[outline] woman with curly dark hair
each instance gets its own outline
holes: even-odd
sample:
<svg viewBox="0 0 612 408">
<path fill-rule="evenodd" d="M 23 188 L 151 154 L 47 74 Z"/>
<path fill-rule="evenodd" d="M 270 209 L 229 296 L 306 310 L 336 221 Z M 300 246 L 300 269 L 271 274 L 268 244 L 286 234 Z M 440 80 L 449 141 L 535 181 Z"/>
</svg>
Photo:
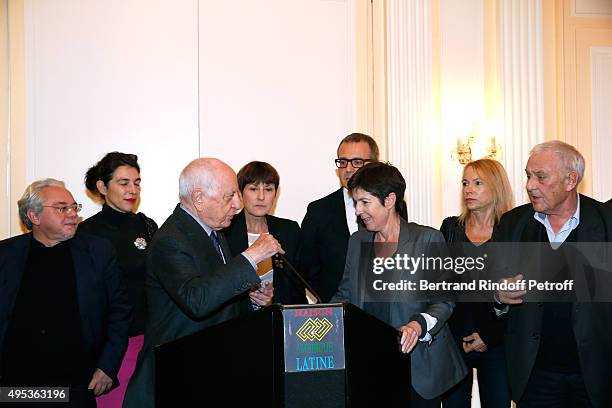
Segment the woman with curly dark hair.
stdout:
<svg viewBox="0 0 612 408">
<path fill-rule="evenodd" d="M 141 213 L 135 213 L 140 197 L 141 186 L 140 169 L 136 155 L 117 152 L 111 152 L 106 155 L 95 165 L 88 170 L 85 177 L 86 188 L 95 196 L 99 197 L 104 202 L 101 211 L 79 224 L 78 233 L 87 233 L 108 239 L 113 245 L 117 255 L 118 263 L 123 273 L 130 302 L 133 306 L 133 318 L 129 333 L 129 345 L 118 375 L 120 385 L 109 393 L 97 398 L 97 407 L 112 408 L 121 407 L 128 382 L 134 370 L 137 356 L 142 346 L 146 312 L 145 289 L 145 279 L 146 273 L 145 264 L 147 249 L 153 235 L 158 229 L 156 222 Z"/>
</svg>

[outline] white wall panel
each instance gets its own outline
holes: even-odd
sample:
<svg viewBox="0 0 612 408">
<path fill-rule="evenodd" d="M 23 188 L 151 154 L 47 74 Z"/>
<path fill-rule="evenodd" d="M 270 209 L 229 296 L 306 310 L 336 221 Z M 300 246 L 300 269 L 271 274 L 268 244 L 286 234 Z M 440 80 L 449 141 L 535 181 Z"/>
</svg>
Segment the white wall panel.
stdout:
<svg viewBox="0 0 612 408">
<path fill-rule="evenodd" d="M 85 204 L 84 219 L 99 209 L 85 193 L 83 178 L 85 171 L 107 152 L 116 150 L 138 154 L 142 169 L 143 185 L 141 210 L 161 223 L 167 217 L 177 201 L 179 172 L 186 163 L 198 155 L 197 74 L 197 0 L 166 1 L 162 0 L 61 0 L 45 1 L 27 0 L 25 6 L 28 181 L 45 177 L 53 177 L 65 180 L 78 202 Z"/>
<path fill-rule="evenodd" d="M 253 159 L 269 161 L 280 171 L 282 183 L 277 215 L 301 220 L 307 203 L 339 187 L 333 163 L 338 140 L 355 129 L 354 1 L 238 1 L 181 0 L 177 1 L 112 0 L 103 2 L 91 0 L 25 1 L 27 129 L 27 182 L 47 176 L 65 180 L 79 202 L 85 204 L 84 219 L 97 211 L 99 207 L 86 195 L 82 180 L 86 169 L 108 151 L 117 150 L 138 154 L 142 168 L 143 186 L 141 210 L 162 223 L 177 202 L 177 179 L 181 168 L 197 156 L 217 156 L 236 168 Z"/>
<path fill-rule="evenodd" d="M 436 141 L 433 131 L 432 58 L 431 5 L 429 0 L 418 0 L 407 2 L 403 0 L 389 0 L 387 11 L 387 90 L 388 156 L 390 161 L 399 168 L 406 180 L 407 186 L 406 200 L 409 220 L 428 225 L 433 225 L 433 199 L 434 173 L 432 169 L 433 152 Z"/>
<path fill-rule="evenodd" d="M 592 96 L 592 144 L 593 148 L 592 157 L 593 197 L 604 202 L 612 199 L 612 164 L 610 157 L 612 149 L 612 47 L 593 47 L 591 51 L 592 59 L 592 70 L 591 74 L 592 82 L 591 92 Z"/>
<path fill-rule="evenodd" d="M 355 121 L 354 1 L 298 0 L 233 0 L 223 1 L 201 0 L 199 12 L 200 148 L 201 155 L 219 157 L 237 170 L 249 161 L 260 160 L 269 162 L 280 172 L 281 187 L 275 215 L 301 221 L 308 203 L 340 187 L 333 162 L 338 142 L 353 130 Z"/>
<path fill-rule="evenodd" d="M 544 130 L 543 38 L 542 0 L 500 0 L 501 34 L 501 89 L 503 97 L 503 113 L 504 129 L 502 141 L 503 155 L 503 163 L 507 171 L 514 192 L 516 206 L 525 203 L 527 199 L 524 187 L 524 170 L 531 148 L 545 139 Z"/>
<path fill-rule="evenodd" d="M 441 203 L 443 217 L 460 214 L 462 165 L 456 159 L 450 160 L 450 152 L 457 147 L 457 137 L 464 138 L 472 132 L 473 124 L 480 128 L 485 128 L 485 78 L 484 35 L 484 7 L 483 0 L 464 0 L 460 2 L 452 0 L 440 0 L 440 128 L 443 148 L 441 165 L 443 198 Z M 480 158 L 478 152 L 474 150 L 474 159 Z M 478 141 L 482 143 L 481 135 Z M 434 227 L 440 227 L 439 223 Z"/>
</svg>

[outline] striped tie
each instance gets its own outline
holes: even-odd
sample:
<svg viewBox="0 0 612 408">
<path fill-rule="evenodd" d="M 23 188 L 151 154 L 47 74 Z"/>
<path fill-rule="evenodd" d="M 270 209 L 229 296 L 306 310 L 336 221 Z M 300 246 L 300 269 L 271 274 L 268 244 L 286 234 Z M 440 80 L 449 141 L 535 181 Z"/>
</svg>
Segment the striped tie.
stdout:
<svg viewBox="0 0 612 408">
<path fill-rule="evenodd" d="M 218 236 L 216 232 L 217 231 L 212 231 L 210 235 L 210 237 L 213 243 L 213 245 L 220 256 L 223 262 L 224 264 L 225 262 L 225 258 L 223 254 Z"/>
</svg>

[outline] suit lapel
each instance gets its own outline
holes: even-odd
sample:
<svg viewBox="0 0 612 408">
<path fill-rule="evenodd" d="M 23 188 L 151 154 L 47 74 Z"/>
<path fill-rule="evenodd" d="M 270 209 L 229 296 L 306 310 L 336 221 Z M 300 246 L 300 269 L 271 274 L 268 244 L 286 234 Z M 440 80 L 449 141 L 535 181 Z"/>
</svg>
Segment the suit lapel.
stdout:
<svg viewBox="0 0 612 408">
<path fill-rule="evenodd" d="M 398 244 L 397 253 L 403 255 L 414 256 L 415 234 L 413 226 L 402 218 L 400 218 L 400 232 L 398 240 Z M 394 291 L 393 296 L 393 302 L 396 303 L 401 304 L 405 303 L 410 292 Z M 400 275 L 395 278 L 398 279 L 406 279 L 406 278 L 401 275 L 406 272 L 399 271 L 395 271 Z M 392 313 L 397 312 L 397 308 L 391 308 Z M 411 277 L 407 278 L 412 281 Z"/>
<path fill-rule="evenodd" d="M 238 247 L 246 249 L 249 247 L 248 240 L 248 233 L 246 223 L 245 210 L 243 209 L 240 213 L 236 215 L 232 221 L 232 231 L 231 238 L 232 242 L 238 244 Z M 238 254 L 232 254 L 234 256 Z"/>
<path fill-rule="evenodd" d="M 524 229 L 521 231 L 520 242 L 541 242 L 542 240 L 541 231 L 542 233 L 542 224 L 534 218 L 535 213 L 532 207 L 530 207 L 530 210 L 527 214 L 527 218 Z"/>
<path fill-rule="evenodd" d="M 102 304 L 100 297 L 105 295 L 98 290 L 96 273 L 92 258 L 87 250 L 87 245 L 76 235 L 69 243 L 75 274 L 77 295 L 81 322 L 84 335 L 84 340 L 88 341 L 95 338 L 94 330 L 87 316 L 95 316 L 100 304 Z"/>
<path fill-rule="evenodd" d="M 592 200 L 588 197 L 580 195 L 580 218 L 576 239 L 577 242 L 608 242 L 610 237 L 607 236 L 607 232 L 605 227 L 606 223 L 601 214 L 593 204 Z"/>
<path fill-rule="evenodd" d="M 268 228 L 268 232 L 278 239 L 278 235 L 280 231 L 277 228 L 278 226 L 275 219 L 269 215 L 266 215 L 266 223 Z"/>
<path fill-rule="evenodd" d="M 366 299 L 367 287 L 372 269 L 370 266 L 374 256 L 374 232 L 365 232 L 362 240 L 360 240 L 359 256 L 357 260 L 358 263 L 356 288 L 355 292 L 358 296 L 357 303 L 359 307 L 363 308 Z M 363 251 L 367 251 L 367 253 L 363 253 Z"/>
<path fill-rule="evenodd" d="M 9 310 L 13 310 L 14 303 L 21 283 L 27 260 L 30 244 L 32 239 L 32 234 L 31 232 L 16 239 L 13 245 L 15 256 L 8 258 L 6 268 L 3 268 L 5 274 L 7 290 L 3 292 L 8 294 L 8 304 Z"/>
<path fill-rule="evenodd" d="M 282 231 L 279 227 L 275 218 L 269 215 L 266 215 L 266 222 L 269 233 L 278 241 L 282 244 L 284 237 Z M 285 268 L 285 262 L 278 255 L 274 255 L 272 259 L 273 270 L 281 269 Z M 290 259 L 290 255 L 286 253 L 285 255 L 287 259 Z M 286 248 L 283 249 L 287 250 Z M 291 260 L 288 261 L 291 262 Z"/>
<path fill-rule="evenodd" d="M 204 229 L 193 217 L 184 210 L 178 204 L 173 213 L 174 221 L 181 232 L 184 233 L 188 241 L 193 248 L 193 253 L 200 268 L 201 274 L 212 274 L 215 269 L 223 264 L 222 260 L 214 247 L 213 242 Z M 241 311 L 245 312 L 252 311 L 248 294 L 237 295 L 241 299 L 229 302 L 214 316 L 221 321 L 237 316 Z M 225 235 L 217 231 L 221 245 L 227 260 L 229 262 L 231 254 Z"/>
<path fill-rule="evenodd" d="M 181 208 L 178 204 L 173 214 L 177 217 L 177 222 L 181 231 L 183 231 L 196 250 L 196 255 L 206 259 L 206 261 L 216 265 L 222 264 L 221 258 L 214 247 L 213 242 L 204 229 L 191 215 Z M 230 252 L 226 240 L 220 238 L 223 250 L 227 257 Z"/>
<path fill-rule="evenodd" d="M 404 220 L 400 218 L 400 232 L 398 242 L 398 249 L 403 248 L 411 242 L 413 233 L 411 230 L 412 228 L 410 224 Z"/>
<path fill-rule="evenodd" d="M 589 197 L 580 195 L 580 220 L 576 238 L 576 242 L 604 242 L 608 240 L 601 214 L 599 213 Z M 542 241 L 541 231 L 542 229 L 542 224 L 535 220 L 533 208 L 528 213 L 524 228 L 520 237 L 521 242 L 538 242 Z"/>
<path fill-rule="evenodd" d="M 331 219 L 337 226 L 339 234 L 348 239 L 350 235 L 347 223 L 345 206 L 343 188 L 341 188 L 334 194 L 334 204 L 331 209 L 332 215 Z"/>
</svg>

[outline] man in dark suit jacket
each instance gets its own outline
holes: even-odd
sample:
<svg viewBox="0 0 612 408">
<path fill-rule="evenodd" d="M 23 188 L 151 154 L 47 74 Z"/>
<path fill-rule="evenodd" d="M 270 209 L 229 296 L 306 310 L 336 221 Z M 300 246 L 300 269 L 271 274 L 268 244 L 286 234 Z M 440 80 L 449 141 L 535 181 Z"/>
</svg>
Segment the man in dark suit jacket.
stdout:
<svg viewBox="0 0 612 408">
<path fill-rule="evenodd" d="M 519 408 L 538 407 L 612 407 L 612 375 L 610 371 L 612 364 L 612 338 L 609 334 L 612 327 L 612 303 L 558 302 L 524 302 L 522 298 L 527 291 L 497 291 L 497 299 L 510 307 L 498 307 L 501 313 L 508 312 L 507 332 L 505 341 L 512 398 L 516 401 Z M 577 187 L 582 178 L 584 170 L 584 159 L 576 149 L 560 141 L 551 141 L 536 146 L 532 151 L 526 167 L 527 179 L 526 188 L 532 203 L 515 208 L 503 216 L 492 240 L 499 242 L 544 242 L 557 243 L 561 249 L 568 248 L 574 242 L 608 242 L 612 236 L 612 208 L 604 204 L 577 193 Z M 546 264 L 560 262 L 561 267 L 568 261 L 557 257 L 558 251 L 551 251 L 547 253 Z M 526 270 L 525 277 L 521 274 L 505 279 L 511 283 L 529 277 L 530 271 Z M 526 267 L 530 260 L 522 258 L 521 267 Z M 520 257 L 515 252 L 512 257 Z M 514 273 L 524 271 L 508 271 Z"/>
<path fill-rule="evenodd" d="M 152 239 L 147 262 L 147 285 L 148 318 L 145 331 L 145 343 L 139 355 L 136 369 L 126 392 L 124 407 L 155 407 L 155 365 L 153 347 L 193 333 L 238 316 L 252 309 L 251 303 L 262 306 L 270 303 L 273 294 L 271 288 L 258 287 L 260 280 L 255 271 L 257 262 L 270 257 L 279 252 L 284 252 L 274 237 L 269 234 L 262 235 L 253 245 L 242 253 L 232 258 L 227 242 L 219 230 L 229 226 L 240 205 L 236 175 L 228 165 L 216 159 L 195 159 L 182 171 L 179 181 L 179 191 L 180 203 Z"/>
<path fill-rule="evenodd" d="M 33 232 L 0 241 L 0 353 L 0 384 L 24 386 L 70 386 L 71 407 L 95 407 L 94 395 L 100 395 L 118 384 L 117 373 L 127 347 L 131 308 L 128 303 L 126 290 L 110 242 L 84 234 L 75 235 L 80 207 L 61 181 L 50 179 L 44 179 L 31 184 L 18 202 L 22 223 Z"/>
<path fill-rule="evenodd" d="M 358 227 L 352 200 L 348 193 L 347 186 L 348 181 L 357 169 L 370 162 L 378 160 L 379 152 L 376 142 L 369 136 L 359 133 L 352 133 L 344 138 L 339 145 L 335 162 L 342 187 L 329 195 L 313 202 L 308 205 L 307 212 L 301 224 L 301 238 L 300 269 L 313 288 L 321 297 L 324 302 L 328 302 L 336 292 L 343 274 L 349 238 L 351 234 L 357 231 Z"/>
</svg>

